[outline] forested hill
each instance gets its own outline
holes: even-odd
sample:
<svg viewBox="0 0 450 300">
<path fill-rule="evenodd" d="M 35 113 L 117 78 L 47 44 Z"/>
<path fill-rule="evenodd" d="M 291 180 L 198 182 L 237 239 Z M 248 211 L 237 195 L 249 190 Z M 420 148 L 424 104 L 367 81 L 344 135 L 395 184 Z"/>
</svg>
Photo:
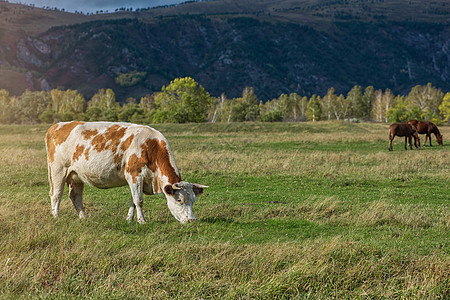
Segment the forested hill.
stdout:
<svg viewBox="0 0 450 300">
<path fill-rule="evenodd" d="M 296 92 L 304 95 L 325 94 L 328 88 L 334 87 L 338 93 L 345 93 L 355 85 L 370 86 L 381 89 L 389 88 L 398 93 L 408 93 L 412 86 L 429 82 L 445 91 L 450 90 L 450 7 L 447 1 L 435 1 L 423 6 L 417 1 L 280 1 L 270 6 L 271 1 L 235 1 L 228 0 L 185 4 L 179 6 L 105 16 L 80 16 L 82 23 L 53 27 L 42 33 L 21 32 L 9 40 L 2 35 L 0 49 L 0 86 L 18 94 L 26 88 L 33 90 L 56 88 L 76 89 L 89 97 L 101 88 L 113 88 L 120 102 L 131 96 L 136 98 L 157 91 L 176 77 L 191 76 L 215 97 L 224 92 L 229 98 L 239 96 L 245 86 L 252 86 L 261 100 L 277 97 L 282 93 Z M 218 5 L 226 5 L 227 9 L 220 10 Z M 39 18 L 35 22 L 39 27 Z"/>
</svg>

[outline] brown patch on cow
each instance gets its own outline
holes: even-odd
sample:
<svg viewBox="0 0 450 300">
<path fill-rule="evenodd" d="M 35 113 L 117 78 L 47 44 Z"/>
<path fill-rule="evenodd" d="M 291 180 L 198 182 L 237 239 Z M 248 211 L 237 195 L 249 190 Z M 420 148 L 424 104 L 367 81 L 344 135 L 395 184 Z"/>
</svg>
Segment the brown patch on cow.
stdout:
<svg viewBox="0 0 450 300">
<path fill-rule="evenodd" d="M 86 149 L 84 153 L 86 161 L 90 160 L 89 159 L 89 154 L 90 148 L 89 147 L 87 148 Z"/>
<path fill-rule="evenodd" d="M 119 171 L 122 167 L 121 163 L 123 158 L 123 154 L 117 154 L 115 155 L 114 156 L 114 164 L 116 164 L 117 171 L 118 169 Z"/>
<path fill-rule="evenodd" d="M 174 167 L 172 165 L 170 159 L 170 154 L 166 143 L 164 140 L 160 141 L 159 142 L 159 146 L 158 151 L 156 156 L 157 158 L 156 162 L 163 175 L 167 176 L 170 184 L 174 184 L 181 181 L 181 179 L 180 175 L 176 172 Z"/>
<path fill-rule="evenodd" d="M 163 184 L 161 180 L 158 176 L 154 176 L 152 180 L 152 184 L 154 193 L 160 193 L 162 192 L 162 188 Z"/>
<path fill-rule="evenodd" d="M 73 162 L 77 161 L 79 158 L 83 153 L 85 148 L 81 145 L 77 145 L 75 151 L 73 155 L 73 159 L 72 157 Z"/>
<path fill-rule="evenodd" d="M 126 164 L 126 172 L 130 174 L 132 178 L 133 183 L 136 183 L 137 179 L 137 177 L 141 172 L 143 167 L 147 165 L 147 160 L 145 155 L 140 155 L 142 156 L 138 158 L 136 154 L 132 154 L 128 159 L 127 163 Z"/>
<path fill-rule="evenodd" d="M 137 177 L 146 165 L 153 173 L 159 169 L 162 175 L 167 176 L 170 184 L 173 184 L 181 181 L 181 177 L 175 170 L 170 161 L 170 154 L 165 141 L 159 141 L 159 140 L 149 138 L 145 143 L 141 145 L 141 154 L 139 158 L 134 154 L 130 156 L 126 164 L 126 172 L 130 174 L 133 180 L 133 183 L 136 183 Z M 158 188 L 160 191 L 162 183 L 158 182 L 155 183 L 159 186 Z"/>
<path fill-rule="evenodd" d="M 88 140 L 94 136 L 96 136 L 98 134 L 98 130 L 96 129 L 94 130 L 86 130 L 82 132 L 82 135 L 84 139 Z"/>
<path fill-rule="evenodd" d="M 119 146 L 121 142 L 121 138 L 124 136 L 127 129 L 126 127 L 122 127 L 116 124 L 107 129 L 104 134 L 98 134 L 92 139 L 91 143 L 94 148 L 97 152 L 101 152 L 105 150 L 110 150 L 114 153 L 116 153 Z"/>
<path fill-rule="evenodd" d="M 106 139 L 103 134 L 99 134 L 92 139 L 91 144 L 94 147 L 92 148 L 98 152 L 102 152 L 105 149 L 107 140 Z"/>
<path fill-rule="evenodd" d="M 65 142 L 72 131 L 76 126 L 84 124 L 84 122 L 74 121 L 65 124 L 59 127 L 58 123 L 54 125 L 48 129 L 45 139 L 46 139 L 47 153 L 49 161 L 52 162 L 54 161 L 54 157 L 55 151 L 57 146 Z"/>
<path fill-rule="evenodd" d="M 123 151 L 126 151 L 130 146 L 134 138 L 134 134 L 132 134 L 120 145 L 120 149 Z"/>
<path fill-rule="evenodd" d="M 129 148 L 134 135 L 132 135 L 125 140 L 125 141 L 121 143 L 121 139 L 122 139 L 126 132 L 127 128 L 116 124 L 114 124 L 106 130 L 104 134 L 98 134 L 92 139 L 91 144 L 96 152 L 101 152 L 105 150 L 110 150 L 114 155 L 114 163 L 118 166 L 116 166 L 119 171 L 122 167 L 121 162 L 124 154 L 118 153 L 119 146 L 122 151 L 124 151 Z"/>
</svg>

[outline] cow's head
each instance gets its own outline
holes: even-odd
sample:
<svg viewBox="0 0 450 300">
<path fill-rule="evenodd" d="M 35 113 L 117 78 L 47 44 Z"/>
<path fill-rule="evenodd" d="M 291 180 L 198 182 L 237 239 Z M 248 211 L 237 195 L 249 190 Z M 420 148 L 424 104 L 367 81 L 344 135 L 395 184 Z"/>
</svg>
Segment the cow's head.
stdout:
<svg viewBox="0 0 450 300">
<path fill-rule="evenodd" d="M 192 206 L 195 201 L 197 195 L 203 193 L 203 189 L 209 187 L 207 186 L 198 184 L 194 184 L 181 181 L 183 182 L 176 183 L 172 185 L 166 185 L 164 188 L 164 193 L 167 199 L 168 207 L 172 214 L 176 219 L 182 223 L 191 222 L 196 220 L 193 214 Z"/>
</svg>

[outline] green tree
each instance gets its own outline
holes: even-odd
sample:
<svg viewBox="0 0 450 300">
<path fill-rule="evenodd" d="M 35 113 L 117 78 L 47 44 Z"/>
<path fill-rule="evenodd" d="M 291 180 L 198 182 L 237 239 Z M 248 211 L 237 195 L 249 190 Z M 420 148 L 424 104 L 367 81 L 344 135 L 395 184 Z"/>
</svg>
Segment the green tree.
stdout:
<svg viewBox="0 0 450 300">
<path fill-rule="evenodd" d="M 417 107 L 421 112 L 421 117 L 426 120 L 432 120 L 437 121 L 439 117 L 439 105 L 442 103 L 444 96 L 443 92 L 440 89 L 433 87 L 431 83 L 429 83 L 425 86 L 418 85 L 412 88 L 408 96 L 408 100 L 411 106 Z"/>
<path fill-rule="evenodd" d="M 387 120 L 391 123 L 395 122 L 399 122 L 404 123 L 411 119 L 411 110 L 407 100 L 406 97 L 402 96 L 398 95 L 400 96 L 395 97 L 393 103 L 393 105 L 387 110 L 386 115 Z"/>
<path fill-rule="evenodd" d="M 207 117 L 207 113 L 212 101 L 208 92 L 193 79 L 189 77 L 179 78 L 174 80 L 167 86 L 163 86 L 162 91 L 156 95 L 156 102 L 158 109 L 155 115 L 155 121 L 160 122 L 173 122 L 177 123 L 196 122 L 205 122 Z"/>
<path fill-rule="evenodd" d="M 69 90 L 63 91 L 56 89 L 54 89 L 50 92 L 52 105 L 51 108 L 47 108 L 44 118 L 48 122 L 50 118 L 50 112 L 53 112 L 52 121 L 70 121 L 76 119 L 84 118 L 84 113 L 86 109 L 86 101 L 83 95 L 76 90 Z"/>
<path fill-rule="evenodd" d="M 116 102 L 115 93 L 110 89 L 101 89 L 88 101 L 87 105 L 86 116 L 88 120 L 93 121 L 101 121 L 99 120 L 108 121 L 118 121 L 118 116 L 117 116 L 121 109 L 120 104 Z"/>
<path fill-rule="evenodd" d="M 372 117 L 375 121 L 382 122 L 388 122 L 387 115 L 387 111 L 393 106 L 394 102 L 394 96 L 390 89 L 386 89 L 384 93 L 380 90 L 375 91 L 375 97 L 372 108 Z"/>
<path fill-rule="evenodd" d="M 306 113 L 309 121 L 314 121 L 312 122 L 319 121 L 321 118 L 321 110 L 320 97 L 313 95 L 310 99 L 307 106 L 307 111 Z"/>
<path fill-rule="evenodd" d="M 301 99 L 300 95 L 299 95 L 296 93 L 291 93 L 289 96 L 289 111 L 286 118 L 289 121 L 298 121 L 300 118 L 300 106 L 299 106 Z"/>
<path fill-rule="evenodd" d="M 280 98 L 276 98 L 271 100 L 266 101 L 265 103 L 261 102 L 259 103 L 260 115 L 261 121 L 265 122 L 269 122 L 282 121 L 284 117 L 283 113 L 279 108 L 279 100 L 281 97 L 280 95 Z"/>
<path fill-rule="evenodd" d="M 448 93 L 446 93 L 444 97 L 442 102 L 439 107 L 440 115 L 441 113 L 444 122 L 446 122 L 450 123 L 450 92 Z"/>
<path fill-rule="evenodd" d="M 224 93 L 222 93 L 220 97 L 214 98 L 212 100 L 212 104 L 208 113 L 208 120 L 212 122 L 213 123 L 223 121 L 221 122 L 226 121 L 227 112 L 226 109 L 227 105 L 226 105 L 229 101 Z"/>
<path fill-rule="evenodd" d="M 122 108 L 122 109 L 118 115 L 118 119 L 121 121 L 126 122 L 137 123 L 141 124 L 144 123 L 145 116 L 144 111 L 145 110 L 136 103 L 131 103 L 133 102 L 125 104 Z"/>
<path fill-rule="evenodd" d="M 256 121 L 260 115 L 260 111 L 258 102 L 259 102 L 253 87 L 245 87 L 243 91 L 242 97 L 241 100 L 244 110 L 244 121 Z"/>
<path fill-rule="evenodd" d="M 154 94 L 148 94 L 143 97 L 142 96 L 139 102 L 139 106 L 144 110 L 144 113 L 158 109 L 157 108 L 157 107 Z"/>
<path fill-rule="evenodd" d="M 0 92 L 0 108 L 1 106 L 0 115 L 0 123 L 7 124 L 12 124 L 17 122 L 19 118 L 19 112 L 20 108 L 18 100 L 16 97 L 10 97 L 9 93 L 7 90 L 1 89 Z"/>
<path fill-rule="evenodd" d="M 362 109 L 363 113 L 361 117 L 366 120 L 369 120 L 371 116 L 371 114 L 373 103 L 375 99 L 375 90 L 373 86 L 369 86 L 367 87 L 366 88 L 363 96 L 363 100 L 362 105 L 363 105 Z"/>
<path fill-rule="evenodd" d="M 112 89 L 100 89 L 97 93 L 92 96 L 91 100 L 89 100 L 87 104 L 88 108 L 91 107 L 98 107 L 103 110 L 112 109 L 116 109 L 119 105 L 116 101 L 115 94 Z"/>
<path fill-rule="evenodd" d="M 128 73 L 118 73 L 117 77 L 115 78 L 115 82 L 122 87 L 130 87 L 135 85 L 142 81 L 146 77 L 147 73 L 145 72 L 132 71 Z"/>
<path fill-rule="evenodd" d="M 363 97 L 362 90 L 361 86 L 355 86 L 348 92 L 347 96 L 347 100 L 350 104 L 351 109 L 350 110 L 350 114 L 355 117 L 360 118 L 364 116 L 365 114 L 365 105 Z"/>
<path fill-rule="evenodd" d="M 306 121 L 307 119 L 306 113 L 307 111 L 308 98 L 305 96 L 304 96 L 299 99 L 298 108 L 299 106 L 299 120 L 302 121 Z"/>
<path fill-rule="evenodd" d="M 273 110 L 268 112 L 263 115 L 261 115 L 261 121 L 264 122 L 279 122 L 283 121 L 283 115 L 281 111 L 277 110 Z"/>
<path fill-rule="evenodd" d="M 277 107 L 276 109 L 281 112 L 284 121 L 297 121 L 299 118 L 300 112 L 299 105 L 300 97 L 297 93 L 292 93 L 288 95 L 286 94 L 282 94 L 278 99 L 277 103 Z"/>
<path fill-rule="evenodd" d="M 242 94 L 242 97 L 231 100 L 228 109 L 229 113 L 228 120 L 231 121 L 236 122 L 251 121 L 255 121 L 259 118 L 261 113 L 257 98 L 252 87 L 245 87 Z"/>
<path fill-rule="evenodd" d="M 32 124 L 41 122 L 40 116 L 51 104 L 51 97 L 49 93 L 44 91 L 34 92 L 27 90 L 20 96 L 19 103 L 20 106 L 19 111 L 19 123 Z"/>
<path fill-rule="evenodd" d="M 323 116 L 328 120 L 331 120 L 334 115 L 333 113 L 337 103 L 337 95 L 335 94 L 335 90 L 332 86 L 328 91 L 326 95 L 321 99 L 321 108 Z"/>
<path fill-rule="evenodd" d="M 351 104 L 348 98 L 344 97 L 341 93 L 337 98 L 335 103 L 333 106 L 333 112 L 337 120 L 342 120 L 348 117 L 351 109 Z"/>
<path fill-rule="evenodd" d="M 153 123 L 154 116 L 156 112 L 157 108 L 155 97 L 155 94 L 148 94 L 145 96 L 140 98 L 139 106 L 143 109 L 144 115 L 142 122 L 144 124 L 149 124 Z"/>
</svg>

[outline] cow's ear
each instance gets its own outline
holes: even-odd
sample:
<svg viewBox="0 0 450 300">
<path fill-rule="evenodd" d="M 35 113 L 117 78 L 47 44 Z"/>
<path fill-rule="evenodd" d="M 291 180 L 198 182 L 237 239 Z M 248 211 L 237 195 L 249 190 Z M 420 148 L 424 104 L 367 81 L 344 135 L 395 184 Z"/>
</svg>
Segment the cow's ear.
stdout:
<svg viewBox="0 0 450 300">
<path fill-rule="evenodd" d="M 169 195 L 173 195 L 175 194 L 175 190 L 173 189 L 172 185 L 166 185 L 164 188 L 165 193 Z"/>
<path fill-rule="evenodd" d="M 208 188 L 209 186 L 197 184 L 193 184 L 193 190 L 195 194 L 195 195 L 199 195 L 203 193 L 204 188 Z"/>
</svg>

